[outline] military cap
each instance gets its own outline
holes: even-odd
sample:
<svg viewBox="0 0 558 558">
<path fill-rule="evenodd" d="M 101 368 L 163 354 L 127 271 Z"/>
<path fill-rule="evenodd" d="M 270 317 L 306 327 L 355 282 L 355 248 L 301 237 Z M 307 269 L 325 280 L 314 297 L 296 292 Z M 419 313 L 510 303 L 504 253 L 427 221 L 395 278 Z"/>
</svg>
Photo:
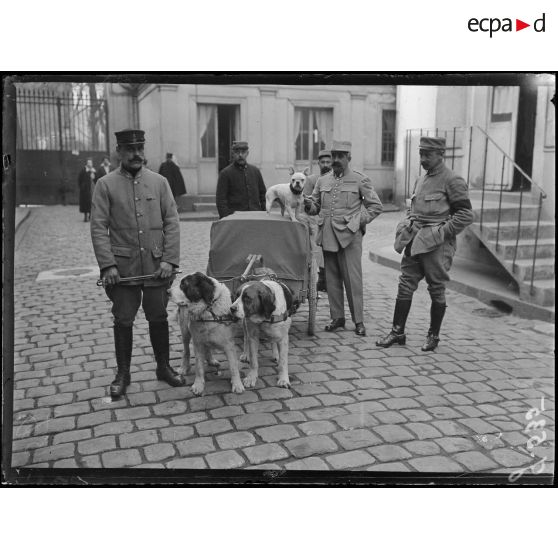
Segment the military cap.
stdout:
<svg viewBox="0 0 558 558">
<path fill-rule="evenodd" d="M 352 146 L 351 142 L 347 141 L 343 141 L 333 140 L 331 150 L 331 152 L 347 152 L 345 153 L 351 152 Z"/>
<path fill-rule="evenodd" d="M 432 137 L 424 136 L 420 138 L 419 146 L 419 150 L 446 150 L 446 142 L 445 138 L 439 137 Z"/>
<path fill-rule="evenodd" d="M 331 157 L 331 151 L 327 150 L 320 150 L 318 156 L 318 160 L 322 158 L 323 157 Z"/>
<path fill-rule="evenodd" d="M 145 133 L 143 130 L 131 129 L 126 129 L 115 133 L 116 139 L 118 145 L 133 144 L 141 144 L 145 143 Z"/>
<path fill-rule="evenodd" d="M 232 148 L 230 148 L 234 151 L 242 151 L 247 150 L 249 149 L 248 144 L 246 141 L 233 141 Z"/>
</svg>

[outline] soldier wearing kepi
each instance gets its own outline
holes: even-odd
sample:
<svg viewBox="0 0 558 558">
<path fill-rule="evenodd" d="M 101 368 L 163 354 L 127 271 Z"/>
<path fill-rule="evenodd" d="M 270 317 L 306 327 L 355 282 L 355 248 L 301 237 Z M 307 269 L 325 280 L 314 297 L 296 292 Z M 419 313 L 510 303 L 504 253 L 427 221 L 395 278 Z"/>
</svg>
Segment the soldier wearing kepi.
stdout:
<svg viewBox="0 0 558 558">
<path fill-rule="evenodd" d="M 177 374 L 169 364 L 169 332 L 166 307 L 168 300 L 167 290 L 172 282 L 174 268 L 178 267 L 180 244 L 179 218 L 170 186 L 165 178 L 143 166 L 145 137 L 143 131 L 127 129 L 116 133 L 118 155 L 121 162 L 120 167 L 97 181 L 92 202 L 91 233 L 94 250 L 101 272 L 102 281 L 112 305 L 117 374 L 110 387 L 111 397 L 116 400 L 125 394 L 130 381 L 130 366 L 133 342 L 133 322 L 141 303 L 148 321 L 150 338 L 157 364 L 156 377 L 174 387 L 184 385 L 184 379 Z M 146 276 L 151 278 L 121 282 L 120 278 Z"/>
<path fill-rule="evenodd" d="M 425 343 L 422 347 L 422 351 L 433 351 L 438 346 L 440 329 L 446 309 L 445 289 L 456 248 L 456 236 L 473 222 L 473 213 L 466 181 L 444 165 L 445 139 L 436 137 L 421 137 L 419 147 L 421 166 L 428 172 L 417 180 L 411 199 L 410 207 L 404 220 L 397 225 L 394 249 L 403 255 L 392 329 L 389 334 L 376 342 L 376 346 L 389 347 L 395 343 L 404 346 L 406 339 L 404 331 L 406 322 L 411 306 L 413 295 L 422 279 L 426 279 L 431 300 L 430 325 Z"/>
<path fill-rule="evenodd" d="M 357 336 L 366 336 L 363 315 L 362 249 L 362 240 L 366 226 L 384 210 L 368 176 L 349 167 L 351 156 L 351 143 L 347 141 L 333 141 L 331 152 L 332 160 L 332 171 L 318 178 L 311 197 L 304 200 L 305 211 L 311 215 L 319 215 L 318 224 L 319 228 L 316 243 L 323 248 L 331 322 L 325 327 L 325 331 L 334 331 L 345 326 L 344 307 L 344 286 Z"/>
</svg>

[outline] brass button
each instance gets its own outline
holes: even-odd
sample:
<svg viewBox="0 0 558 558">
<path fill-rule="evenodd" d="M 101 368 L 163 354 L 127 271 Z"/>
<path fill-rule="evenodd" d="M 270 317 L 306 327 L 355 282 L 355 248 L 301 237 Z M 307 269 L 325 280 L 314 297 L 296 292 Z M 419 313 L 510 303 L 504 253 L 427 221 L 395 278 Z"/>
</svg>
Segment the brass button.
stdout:
<svg viewBox="0 0 558 558">
<path fill-rule="evenodd" d="M 143 234 L 143 230 L 139 230 L 139 234 Z"/>
</svg>

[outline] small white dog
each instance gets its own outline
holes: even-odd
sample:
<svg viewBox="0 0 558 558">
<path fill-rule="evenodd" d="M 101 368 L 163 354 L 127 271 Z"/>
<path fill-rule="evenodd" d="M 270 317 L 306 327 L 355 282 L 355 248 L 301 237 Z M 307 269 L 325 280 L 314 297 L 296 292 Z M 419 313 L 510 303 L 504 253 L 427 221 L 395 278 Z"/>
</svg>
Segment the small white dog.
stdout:
<svg viewBox="0 0 558 558">
<path fill-rule="evenodd" d="M 281 208 L 281 215 L 284 215 L 285 209 L 292 221 L 298 221 L 299 214 L 303 204 L 303 190 L 306 179 L 309 173 L 308 167 L 302 172 L 295 172 L 294 168 L 290 167 L 289 172 L 291 179 L 290 183 L 278 184 L 270 187 L 266 193 L 266 210 L 269 215 L 272 207 L 276 201 Z"/>
</svg>

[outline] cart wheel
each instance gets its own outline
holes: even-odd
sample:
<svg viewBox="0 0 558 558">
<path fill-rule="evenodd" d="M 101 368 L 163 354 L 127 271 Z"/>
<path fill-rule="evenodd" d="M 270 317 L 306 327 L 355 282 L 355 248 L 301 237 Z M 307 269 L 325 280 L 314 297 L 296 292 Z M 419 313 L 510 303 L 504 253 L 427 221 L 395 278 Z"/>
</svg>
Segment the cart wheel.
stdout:
<svg viewBox="0 0 558 558">
<path fill-rule="evenodd" d="M 308 335 L 313 336 L 315 329 L 315 323 L 317 307 L 317 267 L 316 260 L 312 257 L 309 276 L 308 295 L 309 312 L 308 319 L 308 327 L 307 331 Z"/>
</svg>

